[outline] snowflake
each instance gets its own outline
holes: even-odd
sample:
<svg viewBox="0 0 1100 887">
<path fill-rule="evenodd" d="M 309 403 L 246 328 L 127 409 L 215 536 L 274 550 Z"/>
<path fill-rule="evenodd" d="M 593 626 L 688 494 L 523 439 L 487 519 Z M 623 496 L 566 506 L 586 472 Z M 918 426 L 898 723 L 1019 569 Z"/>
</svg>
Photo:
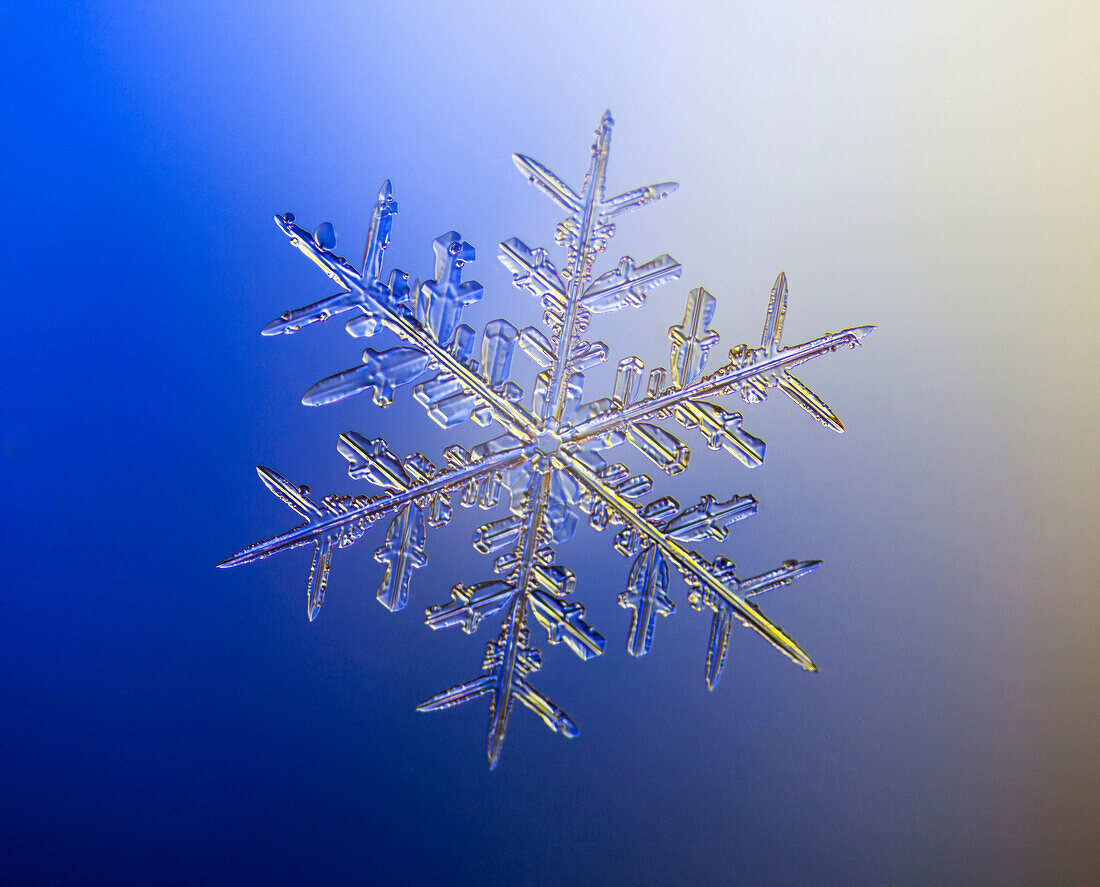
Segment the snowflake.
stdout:
<svg viewBox="0 0 1100 887">
<path fill-rule="evenodd" d="M 323 601 L 334 550 L 355 544 L 374 521 L 390 518 L 385 536 L 374 556 L 385 568 L 377 599 L 392 612 L 407 606 L 411 575 L 427 561 L 426 530 L 448 524 L 454 501 L 491 510 L 505 497 L 506 512 L 473 532 L 474 549 L 495 555 L 495 579 L 453 586 L 450 600 L 427 609 L 426 623 L 434 629 L 458 626 L 470 634 L 484 621 L 503 614 L 498 637 L 487 645 L 480 675 L 422 701 L 419 711 L 434 711 L 489 696 L 489 767 L 497 766 L 513 700 L 524 704 L 555 731 L 572 738 L 579 732 L 574 720 L 530 683 L 542 656 L 531 644 L 531 617 L 545 630 L 550 645 L 564 644 L 585 661 L 604 652 L 605 638 L 586 622 L 584 605 L 572 599 L 575 575 L 556 561 L 555 547 L 571 537 L 583 516 L 596 531 L 615 526 L 614 549 L 633 561 L 619 604 L 633 611 L 627 646 L 634 657 L 649 652 L 657 616 L 671 615 L 670 566 L 683 575 L 693 608 L 714 612 L 706 660 L 706 683 L 713 690 L 722 671 L 732 624 L 739 620 L 805 669 L 817 670 L 809 656 L 760 610 L 753 598 L 812 572 L 821 562 L 791 560 L 754 578 L 740 579 L 725 556 L 709 560 L 687 546 L 705 539 L 724 540 L 730 525 L 756 512 L 754 497 L 734 494 L 724 501 L 708 495 L 687 509 L 668 496 L 645 501 L 653 482 L 603 455 L 627 441 L 670 476 L 688 466 L 689 448 L 658 420 L 700 432 L 710 449 L 724 449 L 748 467 L 762 464 L 765 443 L 744 430 L 741 416 L 710 400 L 730 393 L 756 404 L 777 388 L 833 431 L 844 430 L 838 417 L 789 369 L 818 356 L 858 343 L 873 327 L 852 328 L 789 347 L 779 347 L 787 300 L 787 280 L 781 272 L 772 288 L 760 346 L 737 345 L 718 369 L 703 374 L 719 335 L 710 327 L 716 299 L 702 287 L 690 291 L 681 323 L 671 327 L 669 368 L 651 369 L 642 392 L 643 363 L 635 356 L 620 360 L 611 395 L 583 402 L 584 372 L 608 359 L 608 345 L 583 338 L 592 316 L 641 305 L 652 288 L 679 278 L 682 267 L 667 253 L 640 265 L 624 256 L 614 268 L 593 278 L 593 264 L 614 235 L 617 216 L 671 195 L 676 183 L 649 185 L 607 199 L 604 188 L 613 119 L 605 112 L 597 128 L 583 187 L 578 192 L 529 156 L 513 155 L 520 172 L 567 214 L 554 239 L 567 250 L 564 268 L 557 270 L 546 251 L 512 238 L 500 244 L 499 256 L 519 288 L 540 301 L 549 334 L 496 319 L 486 323 L 475 355 L 476 331 L 461 321 L 464 308 L 482 298 L 483 287 L 461 276 L 475 249 L 452 230 L 434 240 L 434 277 L 417 283 L 397 268 L 383 275 L 383 258 L 397 209 L 388 180 L 382 186 L 373 212 L 361 271 L 336 254 L 333 224 L 324 222 L 310 235 L 289 213 L 275 218 L 285 235 L 341 288 L 338 294 L 279 316 L 262 333 L 280 335 L 346 312 L 349 335 L 369 338 L 386 329 L 402 343 L 382 350 L 365 348 L 361 365 L 330 376 L 307 390 L 302 403 L 321 406 L 371 389 L 376 405 L 389 405 L 398 386 L 415 383 L 412 393 L 438 425 L 447 430 L 469 420 L 502 432 L 471 449 L 449 445 L 440 467 L 418 452 L 400 460 L 385 441 L 347 431 L 337 443 L 353 478 L 369 481 L 382 491 L 376 495 L 329 495 L 318 501 L 268 467 L 256 468 L 264 485 L 306 521 L 286 533 L 250 546 L 218 565 L 230 568 L 304 545 L 314 546 L 307 587 L 309 620 L 314 620 Z M 510 376 L 516 344 L 540 368 L 530 400 Z"/>
</svg>

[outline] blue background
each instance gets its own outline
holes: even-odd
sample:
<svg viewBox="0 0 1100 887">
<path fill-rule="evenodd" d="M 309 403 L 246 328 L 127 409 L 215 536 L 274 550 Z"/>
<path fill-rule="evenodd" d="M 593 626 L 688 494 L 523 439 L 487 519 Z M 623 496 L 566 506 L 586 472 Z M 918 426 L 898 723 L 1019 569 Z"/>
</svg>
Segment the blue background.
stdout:
<svg viewBox="0 0 1100 887">
<path fill-rule="evenodd" d="M 148 4 L 0 5 L 0 142 L 6 215 L 0 455 L 5 492 L 0 674 L 0 874 L 7 883 L 453 883 L 776 884 L 1085 883 L 1098 878 L 1097 532 L 1098 332 L 1097 9 L 1094 3 L 738 4 L 418 4 L 409 10 L 360 3 Z M 690 470 L 660 492 L 754 492 L 762 507 L 722 548 L 751 576 L 793 556 L 825 559 L 826 567 L 764 603 L 823 669 L 805 674 L 748 632 L 735 632 L 730 663 L 714 694 L 702 681 L 708 621 L 685 605 L 658 625 L 652 654 L 634 661 L 623 650 L 630 615 L 614 603 L 628 570 L 605 537 L 583 532 L 560 550 L 609 652 L 587 664 L 549 645 L 537 683 L 580 723 L 581 737 L 568 743 L 517 709 L 497 772 L 485 768 L 485 706 L 420 716 L 416 702 L 475 673 L 490 633 L 428 632 L 420 615 L 457 581 L 487 578 L 490 564 L 467 545 L 476 513 L 429 537 L 431 563 L 416 575 L 410 607 L 390 616 L 373 599 L 380 571 L 368 543 L 337 555 L 326 603 L 316 623 L 305 620 L 305 552 L 230 572 L 213 569 L 230 552 L 293 525 L 293 515 L 262 488 L 251 467 L 263 462 L 322 493 L 357 491 L 333 445 L 348 427 L 437 458 L 448 441 L 476 442 L 477 428 L 441 434 L 406 394 L 386 413 L 361 398 L 316 411 L 297 403 L 310 383 L 356 362 L 359 348 L 335 325 L 273 340 L 257 334 L 280 311 L 329 295 L 326 283 L 271 224 L 272 212 L 293 210 L 305 226 L 333 219 L 345 254 L 357 258 L 378 183 L 391 177 L 401 209 L 387 263 L 425 274 L 433 236 L 454 227 L 477 246 L 485 299 L 467 318 L 535 323 L 538 314 L 492 257 L 505 236 L 549 246 L 559 212 L 516 174 L 508 154 L 527 152 L 579 186 L 594 125 L 607 106 L 617 118 L 608 187 L 678 179 L 675 198 L 623 219 L 607 257 L 675 255 L 685 278 L 593 331 L 654 365 L 667 359 L 666 327 L 679 321 L 687 288 L 703 284 L 720 298 L 716 324 L 726 344 L 756 340 L 774 274 L 785 268 L 792 288 L 786 342 L 868 322 L 880 326 L 862 349 L 819 360 L 801 374 L 841 413 L 849 432 L 833 436 L 785 401 L 746 410 L 746 426 L 770 442 L 767 465 L 751 473 L 698 447 Z"/>
</svg>

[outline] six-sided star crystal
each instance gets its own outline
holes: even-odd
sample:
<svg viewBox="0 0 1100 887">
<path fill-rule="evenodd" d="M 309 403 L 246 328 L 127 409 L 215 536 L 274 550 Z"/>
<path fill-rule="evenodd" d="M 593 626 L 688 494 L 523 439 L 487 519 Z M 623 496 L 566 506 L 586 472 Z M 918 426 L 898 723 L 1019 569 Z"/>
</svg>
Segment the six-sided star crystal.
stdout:
<svg viewBox="0 0 1100 887">
<path fill-rule="evenodd" d="M 418 709 L 432 711 L 489 696 L 489 766 L 497 764 L 513 700 L 518 700 L 554 730 L 572 738 L 579 731 L 574 721 L 529 682 L 542 657 L 530 643 L 532 616 L 553 646 L 563 643 L 584 660 L 603 653 L 606 639 L 585 621 L 585 607 L 572 599 L 577 577 L 556 561 L 557 547 L 572 536 L 583 518 L 595 530 L 615 527 L 614 549 L 633 561 L 619 603 L 634 612 L 626 647 L 636 657 L 650 651 L 657 616 L 674 612 L 669 586 L 672 568 L 685 579 L 693 607 L 713 611 L 705 679 L 713 690 L 723 669 L 732 624 L 739 620 L 801 666 L 817 670 L 809 656 L 759 609 L 753 598 L 812 572 L 821 562 L 791 560 L 752 579 L 739 579 L 727 557 L 709 560 L 687 546 L 708 539 L 723 541 L 730 525 L 756 512 L 754 497 L 733 494 L 723 501 L 709 494 L 687 509 L 668 495 L 647 501 L 652 479 L 608 460 L 609 451 L 628 442 L 670 476 L 687 468 L 691 450 L 666 425 L 699 431 L 709 448 L 725 450 L 750 468 L 763 462 L 765 444 L 742 428 L 742 417 L 711 400 L 734 393 L 755 404 L 777 388 L 830 429 L 843 431 L 841 421 L 817 395 L 789 371 L 800 363 L 859 342 L 873 327 L 852 328 L 788 348 L 779 345 L 787 306 L 787 278 L 780 272 L 772 289 L 759 348 L 739 344 L 711 374 L 703 373 L 719 336 L 710 326 L 717 300 L 701 286 L 690 291 L 681 323 L 671 326 L 669 367 L 649 370 L 633 355 L 619 361 L 612 392 L 584 401 L 585 372 L 609 359 L 608 344 L 584 339 L 591 317 L 639 306 L 653 288 L 680 278 L 681 266 L 666 253 L 640 265 L 625 256 L 610 270 L 593 278 L 595 260 L 613 238 L 617 216 L 669 196 L 678 186 L 666 182 L 604 197 L 612 121 L 606 112 L 598 126 L 583 187 L 577 192 L 536 160 L 514 154 L 519 171 L 566 213 L 555 234 L 567 257 L 559 272 L 546 251 L 512 238 L 500 244 L 499 260 L 512 272 L 515 286 L 539 300 L 548 334 L 532 326 L 519 330 L 504 318 L 487 322 L 479 336 L 462 318 L 464 309 L 484 296 L 479 283 L 461 280 L 475 249 L 452 230 L 434 240 L 434 277 L 417 283 L 397 268 L 383 277 L 383 259 L 397 207 L 389 181 L 380 188 L 360 271 L 335 253 L 335 230 L 327 221 L 310 234 L 289 213 L 275 218 L 292 243 L 341 288 L 334 296 L 284 314 L 263 329 L 265 335 L 296 332 L 304 326 L 346 313 L 348 334 L 368 338 L 387 331 L 400 342 L 380 350 L 367 346 L 360 365 L 326 378 L 307 390 L 302 403 L 318 406 L 370 390 L 377 405 L 387 406 L 400 385 L 413 385 L 412 394 L 444 430 L 471 420 L 494 431 L 473 449 L 448 445 L 439 466 L 418 452 L 400 460 L 385 441 L 347 431 L 337 443 L 352 478 L 367 480 L 381 490 L 374 496 L 327 496 L 318 501 L 268 467 L 257 468 L 263 484 L 306 520 L 299 527 L 248 547 L 219 565 L 230 568 L 299 546 L 314 546 L 307 589 L 309 619 L 315 619 L 324 597 L 333 551 L 357 542 L 375 520 L 390 518 L 375 559 L 385 566 L 378 598 L 392 612 L 407 606 L 412 575 L 427 560 L 426 531 L 449 523 L 454 502 L 500 513 L 474 531 L 474 549 L 494 556 L 495 579 L 453 586 L 450 600 L 427 609 L 427 623 L 433 630 L 457 625 L 470 634 L 484 621 L 503 614 L 497 639 L 488 644 L 480 675 L 429 698 Z M 530 398 L 510 377 L 516 345 L 539 367 Z"/>
</svg>

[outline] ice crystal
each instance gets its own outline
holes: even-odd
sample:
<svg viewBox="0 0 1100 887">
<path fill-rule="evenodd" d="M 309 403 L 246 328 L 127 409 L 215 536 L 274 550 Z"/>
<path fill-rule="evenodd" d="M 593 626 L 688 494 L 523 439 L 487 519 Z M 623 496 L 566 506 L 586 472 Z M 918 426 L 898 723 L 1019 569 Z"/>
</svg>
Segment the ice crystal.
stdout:
<svg viewBox="0 0 1100 887">
<path fill-rule="evenodd" d="M 363 351 L 362 364 L 323 379 L 305 393 L 303 404 L 322 405 L 370 390 L 377 405 L 389 405 L 398 386 L 412 385 L 413 396 L 444 430 L 471 420 L 498 432 L 470 450 L 451 444 L 439 466 L 418 452 L 400 459 L 382 438 L 370 440 L 351 430 L 340 437 L 337 450 L 349 461 L 349 475 L 379 487 L 377 495 L 327 496 L 319 501 L 269 468 L 256 469 L 267 488 L 306 520 L 297 528 L 242 550 L 219 565 L 230 568 L 301 546 L 314 546 L 306 593 L 310 621 L 322 605 L 334 550 L 352 545 L 382 517 L 390 522 L 374 558 L 385 567 L 377 599 L 392 612 L 407 606 L 413 573 L 427 561 L 427 531 L 448 524 L 455 502 L 500 512 L 472 535 L 475 550 L 495 555 L 493 579 L 452 587 L 450 599 L 426 609 L 426 623 L 434 629 L 458 626 L 468 633 L 503 613 L 496 639 L 488 642 L 480 675 L 422 701 L 419 711 L 434 711 L 489 696 L 489 767 L 496 767 L 513 701 L 518 700 L 555 731 L 574 738 L 579 728 L 567 714 L 531 684 L 542 657 L 531 644 L 532 616 L 553 645 L 564 644 L 585 661 L 604 652 L 605 638 L 586 622 L 584 605 L 574 600 L 575 575 L 556 561 L 558 545 L 571 538 L 583 517 L 594 530 L 615 527 L 614 549 L 632 561 L 619 604 L 633 612 L 626 649 L 636 657 L 650 651 L 657 617 L 671 615 L 670 574 L 684 577 L 694 609 L 714 611 L 704 673 L 712 690 L 721 676 L 732 624 L 739 620 L 805 669 L 817 670 L 809 656 L 760 610 L 753 598 L 812 572 L 821 562 L 791 560 L 759 576 L 741 580 L 726 557 L 708 560 L 688 546 L 706 539 L 723 540 L 732 524 L 755 513 L 757 501 L 750 495 L 706 496 L 687 508 L 669 496 L 648 500 L 652 479 L 604 456 L 627 442 L 670 476 L 686 469 L 691 451 L 666 425 L 699 431 L 710 449 L 724 449 L 749 468 L 762 463 L 765 443 L 742 428 L 742 417 L 711 399 L 734 394 L 756 404 L 777 388 L 830 429 L 844 430 L 834 411 L 789 371 L 797 365 L 845 346 L 855 346 L 873 327 L 852 328 L 789 347 L 779 346 L 787 305 L 787 278 L 780 272 L 771 291 L 760 346 L 737 345 L 712 373 L 704 371 L 720 337 L 710 326 L 717 300 L 701 286 L 690 291 L 681 321 L 669 328 L 669 367 L 645 371 L 638 356 L 620 359 L 612 392 L 585 402 L 584 372 L 608 359 L 608 345 L 584 338 L 591 317 L 641 305 L 653 288 L 681 277 L 681 266 L 667 253 L 640 264 L 625 256 L 612 269 L 593 277 L 595 259 L 610 243 L 618 216 L 671 195 L 678 185 L 664 182 L 605 197 L 612 119 L 606 112 L 597 127 L 586 177 L 579 192 L 527 155 L 512 156 L 522 174 L 565 213 L 554 240 L 567 251 L 563 268 L 555 268 L 548 251 L 512 238 L 500 244 L 499 257 L 518 287 L 540 301 L 548 334 L 532 326 L 519 330 L 506 319 L 489 320 L 479 336 L 462 318 L 464 308 L 482 299 L 482 285 L 461 279 L 476 251 L 453 230 L 434 239 L 434 277 L 414 283 L 403 270 L 382 271 L 396 206 L 389 181 L 383 184 L 374 207 L 361 271 L 335 253 L 335 230 L 328 221 L 309 234 L 290 213 L 275 217 L 279 228 L 341 289 L 336 295 L 281 315 L 262 330 L 266 336 L 291 332 L 345 313 L 347 333 L 358 338 L 389 331 L 401 344 Z M 540 368 L 530 397 L 509 377 L 517 345 Z"/>
</svg>

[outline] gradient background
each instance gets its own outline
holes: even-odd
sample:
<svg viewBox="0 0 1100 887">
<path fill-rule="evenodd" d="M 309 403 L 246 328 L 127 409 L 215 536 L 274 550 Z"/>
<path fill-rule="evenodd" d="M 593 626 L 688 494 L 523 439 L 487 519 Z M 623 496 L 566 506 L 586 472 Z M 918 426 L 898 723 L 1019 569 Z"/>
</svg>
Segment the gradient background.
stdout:
<svg viewBox="0 0 1100 887">
<path fill-rule="evenodd" d="M 1098 503 L 1098 7 L 1094 2 L 999 2 L 653 4 L 274 4 L 0 4 L 0 147 L 7 218 L 1 443 L 5 564 L 0 645 L 0 871 L 6 883 L 153 883 L 1071 884 L 1100 882 Z M 480 249 L 472 272 L 488 293 L 467 319 L 536 319 L 493 256 L 507 235 L 548 246 L 559 212 L 516 174 L 508 154 L 525 151 L 579 186 L 594 125 L 606 106 L 617 118 L 608 186 L 616 191 L 669 178 L 683 183 L 673 200 L 624 218 L 609 257 L 676 255 L 686 274 L 639 310 L 596 325 L 615 347 L 661 363 L 690 285 L 716 293 L 723 342 L 756 341 L 774 274 L 790 275 L 789 343 L 863 322 L 880 326 L 863 348 L 816 362 L 801 375 L 837 409 L 850 431 L 833 436 L 785 400 L 746 410 L 746 426 L 769 441 L 768 464 L 752 473 L 701 448 L 675 493 L 685 502 L 702 491 L 756 493 L 761 513 L 735 530 L 724 548 L 749 576 L 792 556 L 825 558 L 824 568 L 765 604 L 822 666 L 804 674 L 748 632 L 737 633 L 721 686 L 708 694 L 702 670 L 709 620 L 686 607 L 658 625 L 653 654 L 635 662 L 623 650 L 630 615 L 614 603 L 629 564 L 609 554 L 610 537 L 584 532 L 561 550 L 609 652 L 587 664 L 549 645 L 538 683 L 580 723 L 581 738 L 566 742 L 517 709 L 498 772 L 485 768 L 485 706 L 419 716 L 416 702 L 476 673 L 489 633 L 427 632 L 421 614 L 457 581 L 486 578 L 490 566 L 467 543 L 477 512 L 434 534 L 408 610 L 391 617 L 373 599 L 380 571 L 369 543 L 339 554 L 320 619 L 305 620 L 306 552 L 223 573 L 213 564 L 242 545 L 292 526 L 294 516 L 262 488 L 251 467 L 262 461 L 320 492 L 357 492 L 333 446 L 348 427 L 438 457 L 446 441 L 407 394 L 387 413 L 360 399 L 317 411 L 297 405 L 310 383 L 356 362 L 359 348 L 337 325 L 274 341 L 257 335 L 268 319 L 332 291 L 271 223 L 271 213 L 292 209 L 306 226 L 333 219 L 345 254 L 358 258 L 378 183 L 392 177 L 401 209 L 388 262 L 421 274 L 429 268 L 431 238 L 453 227 Z"/>
</svg>

